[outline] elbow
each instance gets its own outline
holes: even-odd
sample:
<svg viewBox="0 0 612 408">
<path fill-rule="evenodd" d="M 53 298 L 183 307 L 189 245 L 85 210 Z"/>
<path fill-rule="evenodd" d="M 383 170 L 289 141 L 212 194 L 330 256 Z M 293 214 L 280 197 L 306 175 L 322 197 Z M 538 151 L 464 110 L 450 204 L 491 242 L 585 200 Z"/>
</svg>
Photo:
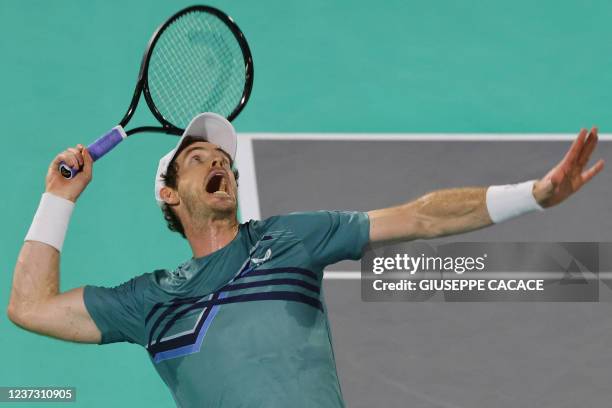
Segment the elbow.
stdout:
<svg viewBox="0 0 612 408">
<path fill-rule="evenodd" d="M 9 303 L 6 312 L 8 319 L 17 326 L 22 328 L 26 330 L 32 330 L 30 326 L 31 326 L 31 318 L 27 316 L 30 315 L 20 307 L 12 303 Z"/>
<path fill-rule="evenodd" d="M 13 303 L 9 303 L 8 308 L 7 306 L 6 312 L 8 319 L 12 322 L 16 324 L 19 324 L 17 323 L 20 319 L 19 314 L 19 310 Z"/>
</svg>

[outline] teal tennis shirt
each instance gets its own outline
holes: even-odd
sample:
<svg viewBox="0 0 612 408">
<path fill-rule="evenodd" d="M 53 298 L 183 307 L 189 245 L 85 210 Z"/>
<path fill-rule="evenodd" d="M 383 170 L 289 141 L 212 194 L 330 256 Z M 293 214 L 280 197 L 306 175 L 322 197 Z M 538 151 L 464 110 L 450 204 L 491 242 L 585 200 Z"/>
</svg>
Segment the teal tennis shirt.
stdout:
<svg viewBox="0 0 612 408">
<path fill-rule="evenodd" d="M 344 406 L 335 364 L 329 324 L 321 288 L 324 267 L 344 259 L 358 259 L 369 239 L 369 221 L 367 214 L 359 212 L 319 211 L 292 214 L 241 224 L 237 235 L 227 246 L 205 257 L 193 258 L 173 270 L 158 270 L 138 276 L 114 288 L 86 286 L 83 293 L 86 308 L 102 334 L 101 344 L 126 341 L 139 344 L 146 349 L 155 368 L 170 390 L 178 407 L 335 408 Z"/>
</svg>

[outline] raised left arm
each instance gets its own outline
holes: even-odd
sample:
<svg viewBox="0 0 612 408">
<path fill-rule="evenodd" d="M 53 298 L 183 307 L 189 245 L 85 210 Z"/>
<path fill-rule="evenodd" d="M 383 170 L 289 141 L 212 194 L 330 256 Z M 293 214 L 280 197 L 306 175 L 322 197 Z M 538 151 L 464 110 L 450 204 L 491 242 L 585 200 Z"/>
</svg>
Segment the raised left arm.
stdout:
<svg viewBox="0 0 612 408">
<path fill-rule="evenodd" d="M 415 200 L 399 206 L 371 211 L 368 213 L 370 220 L 370 242 L 378 242 L 402 240 L 427 239 L 472 231 L 492 224 L 491 207 L 498 205 L 493 202 L 496 193 L 487 194 L 488 187 L 471 187 L 434 191 Z M 532 184 L 527 198 L 522 196 L 518 202 L 531 199 L 544 209 L 559 204 L 577 191 L 603 169 L 604 161 L 600 160 L 587 170 L 584 169 L 598 142 L 598 130 L 594 127 L 589 131 L 582 129 L 563 159 L 541 179 Z M 507 196 L 497 196 L 497 200 L 507 206 Z M 517 208 L 516 214 L 524 213 L 521 208 Z"/>
<path fill-rule="evenodd" d="M 368 213 L 370 220 L 370 242 L 395 241 L 399 240 L 406 241 L 417 239 L 427 239 L 466 232 L 484 227 L 492 224 L 486 206 L 486 187 L 475 187 L 473 188 L 460 188 L 435 191 L 427 194 L 415 200 L 399 206 L 371 211 Z"/>
</svg>

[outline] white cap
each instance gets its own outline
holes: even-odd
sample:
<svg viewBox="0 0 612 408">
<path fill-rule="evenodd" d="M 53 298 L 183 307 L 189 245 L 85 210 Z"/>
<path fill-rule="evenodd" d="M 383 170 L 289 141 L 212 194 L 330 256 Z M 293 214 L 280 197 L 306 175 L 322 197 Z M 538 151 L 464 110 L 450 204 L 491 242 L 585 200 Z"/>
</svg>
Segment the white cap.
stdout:
<svg viewBox="0 0 612 408">
<path fill-rule="evenodd" d="M 165 202 L 161 199 L 160 192 L 161 188 L 166 186 L 162 177 L 167 171 L 168 166 L 181 146 L 184 140 L 188 136 L 195 137 L 215 144 L 228 153 L 233 161 L 236 153 L 237 139 L 235 130 L 231 123 L 224 117 L 211 112 L 208 112 L 200 114 L 193 118 L 185 130 L 175 148 L 162 157 L 159 162 L 155 180 L 155 197 L 157 202 L 160 206 Z"/>
</svg>

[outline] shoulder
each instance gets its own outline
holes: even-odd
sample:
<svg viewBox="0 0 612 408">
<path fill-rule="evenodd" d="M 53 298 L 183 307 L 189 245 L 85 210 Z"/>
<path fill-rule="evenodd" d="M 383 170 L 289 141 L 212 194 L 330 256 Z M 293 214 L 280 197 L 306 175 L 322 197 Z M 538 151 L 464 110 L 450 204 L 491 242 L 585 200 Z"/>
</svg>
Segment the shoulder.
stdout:
<svg viewBox="0 0 612 408">
<path fill-rule="evenodd" d="M 117 284 L 107 286 L 91 285 L 86 285 L 89 287 L 112 289 L 118 291 L 131 291 L 135 292 L 146 289 L 150 285 L 152 277 L 157 271 L 149 272 L 138 275 Z"/>
<path fill-rule="evenodd" d="M 287 228 L 291 229 L 293 226 L 307 223 L 327 216 L 328 211 L 313 211 L 311 212 L 297 212 L 281 215 L 277 215 L 261 220 L 251 220 L 244 224 L 250 231 L 262 234 L 271 229 L 276 228 Z"/>
<path fill-rule="evenodd" d="M 369 219 L 367 213 L 358 211 L 320 210 L 316 211 L 302 212 L 295 212 L 284 215 L 273 216 L 260 221 L 252 220 L 246 223 L 247 229 L 253 231 L 260 237 L 267 232 L 275 230 L 288 230 L 301 233 L 314 230 L 321 228 L 327 228 L 341 224 L 369 224 Z"/>
<path fill-rule="evenodd" d="M 148 272 L 134 277 L 125 283 L 130 284 L 136 292 L 140 292 L 146 290 L 151 284 L 154 277 L 155 272 Z"/>
</svg>

